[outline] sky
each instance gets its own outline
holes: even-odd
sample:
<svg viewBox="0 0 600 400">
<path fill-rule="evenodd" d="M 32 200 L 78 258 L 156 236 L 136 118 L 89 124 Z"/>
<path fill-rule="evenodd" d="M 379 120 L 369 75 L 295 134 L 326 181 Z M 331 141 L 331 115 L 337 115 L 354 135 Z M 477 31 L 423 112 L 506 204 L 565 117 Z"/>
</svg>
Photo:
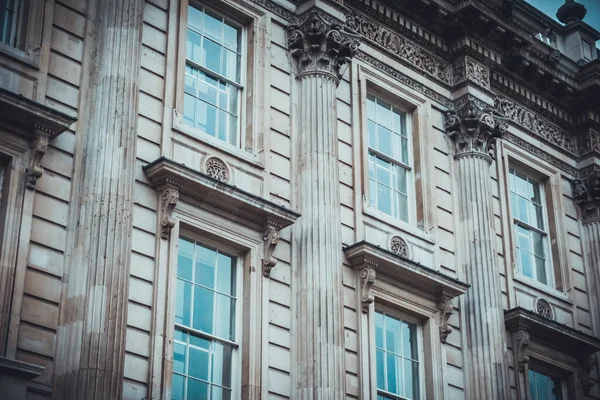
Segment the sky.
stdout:
<svg viewBox="0 0 600 400">
<path fill-rule="evenodd" d="M 577 2 L 582 4 L 587 8 L 587 13 L 583 21 L 600 31 L 600 0 L 577 0 Z M 525 0 L 529 3 L 542 11 L 557 21 L 556 12 L 561 5 L 564 4 L 564 0 Z"/>
</svg>

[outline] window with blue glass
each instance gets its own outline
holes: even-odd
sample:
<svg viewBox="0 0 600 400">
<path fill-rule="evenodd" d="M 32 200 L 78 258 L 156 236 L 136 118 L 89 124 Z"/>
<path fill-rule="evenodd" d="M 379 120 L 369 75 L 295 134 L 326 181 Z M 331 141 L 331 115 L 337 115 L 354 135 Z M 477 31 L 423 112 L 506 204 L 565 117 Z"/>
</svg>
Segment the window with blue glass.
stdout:
<svg viewBox="0 0 600 400">
<path fill-rule="evenodd" d="M 240 146 L 240 118 L 242 83 L 241 59 L 242 60 L 241 28 L 223 16 L 204 7 L 189 5 L 188 12 L 183 117 L 184 123 L 220 140 L 235 146 Z"/>
<path fill-rule="evenodd" d="M 19 6 L 19 0 L 0 0 L 0 42 L 4 43 L 10 46 L 16 46 L 17 22 Z"/>
<path fill-rule="evenodd" d="M 395 317 L 383 312 L 377 311 L 375 315 L 376 359 L 377 393 L 377 400 L 392 399 L 420 399 L 420 372 L 419 341 L 420 330 L 418 325 Z"/>
<path fill-rule="evenodd" d="M 411 171 L 409 150 L 410 142 L 408 127 L 407 115 L 398 108 L 370 93 L 367 98 L 368 161 L 369 179 L 369 203 L 371 207 L 400 220 L 408 223 L 409 207 L 409 197 L 408 183 Z"/>
<path fill-rule="evenodd" d="M 530 400 L 563 400 L 563 386 L 560 378 L 551 376 L 530 368 L 528 373 Z"/>
<path fill-rule="evenodd" d="M 545 219 L 545 210 L 543 198 L 543 186 L 539 181 L 511 167 L 509 173 L 514 231 L 516 247 L 516 262 L 521 274 L 546 285 L 552 285 L 553 279 L 548 249 L 548 232 Z"/>
<path fill-rule="evenodd" d="M 179 242 L 176 287 L 176 299 L 172 389 L 172 400 L 210 399 L 219 400 L 232 398 L 233 372 L 233 363 L 238 346 L 235 335 L 236 300 L 236 258 L 192 240 L 180 238 Z"/>
</svg>

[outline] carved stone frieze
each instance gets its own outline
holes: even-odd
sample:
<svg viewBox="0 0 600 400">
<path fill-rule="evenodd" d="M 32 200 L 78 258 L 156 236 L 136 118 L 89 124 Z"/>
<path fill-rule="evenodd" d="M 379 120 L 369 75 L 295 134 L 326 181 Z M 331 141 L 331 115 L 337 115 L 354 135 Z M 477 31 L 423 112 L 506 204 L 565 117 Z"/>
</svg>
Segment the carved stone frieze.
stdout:
<svg viewBox="0 0 600 400">
<path fill-rule="evenodd" d="M 484 106 L 472 98 L 468 97 L 466 101 L 462 101 L 458 109 L 446 112 L 445 131 L 455 144 L 455 157 L 459 157 L 466 154 L 479 154 L 487 158 L 491 162 L 496 140 L 501 137 L 506 130 L 507 126 L 500 117 L 495 114 L 493 109 L 488 106 Z"/>
<path fill-rule="evenodd" d="M 438 308 L 440 311 L 440 328 L 439 326 L 440 334 L 440 339 L 442 343 L 446 343 L 448 335 L 452 332 L 453 328 L 449 324 L 449 317 L 453 314 L 455 310 L 450 298 L 443 296 L 442 297 L 438 304 Z"/>
<path fill-rule="evenodd" d="M 35 189 L 37 179 L 43 175 L 44 170 L 41 166 L 41 160 L 47 151 L 49 143 L 49 139 L 47 134 L 39 130 L 38 130 L 32 144 L 30 163 L 27 173 L 26 187 L 29 189 Z"/>
<path fill-rule="evenodd" d="M 524 371 L 526 370 L 529 361 L 529 357 L 526 353 L 526 349 L 530 342 L 530 335 L 527 330 L 521 329 L 523 330 L 517 330 L 514 334 L 514 338 L 515 358 L 517 362 L 519 370 Z"/>
<path fill-rule="evenodd" d="M 592 222 L 600 221 L 600 168 L 594 168 L 587 175 L 573 181 L 573 195 L 576 203 L 580 206 L 582 213 L 582 220 L 584 224 Z"/>
<path fill-rule="evenodd" d="M 275 249 L 279 241 L 280 237 L 280 232 L 279 234 L 280 227 L 276 224 L 268 222 L 266 226 L 263 235 L 264 251 L 262 263 L 262 272 L 264 277 L 269 277 L 272 269 L 277 263 L 277 259 L 273 255 Z"/>
<path fill-rule="evenodd" d="M 495 102 L 495 110 L 507 117 L 510 121 L 518 126 L 527 130 L 536 136 L 572 154 L 578 154 L 576 141 L 573 138 L 567 131 L 557 126 L 542 118 L 537 114 L 509 99 L 497 95 Z"/>
<path fill-rule="evenodd" d="M 490 72 L 487 67 L 475 61 L 469 57 L 464 57 L 453 64 L 453 84 L 456 85 L 464 81 L 470 81 L 486 89 L 490 89 Z"/>
<path fill-rule="evenodd" d="M 172 214 L 179 199 L 180 189 L 175 186 L 168 186 L 163 189 L 161 197 L 161 239 L 169 239 L 171 230 L 175 225 L 175 220 L 172 218 Z"/>
<path fill-rule="evenodd" d="M 317 10 L 311 10 L 300 17 L 297 23 L 289 26 L 287 42 L 290 53 L 295 60 L 296 71 L 298 76 L 314 73 L 320 73 L 329 74 L 339 81 L 344 73 L 351 60 L 357 52 L 360 41 L 360 36 L 353 32 L 349 28 L 333 21 L 322 12 Z"/>
<path fill-rule="evenodd" d="M 347 21 L 347 25 L 352 29 L 361 34 L 363 38 L 396 56 L 406 63 L 410 66 L 431 76 L 448 85 L 452 84 L 451 79 L 451 71 L 450 64 L 440 58 L 435 56 L 414 43 L 399 35 L 387 28 L 383 25 L 372 21 L 366 18 L 362 15 L 354 11 L 349 11 L 346 15 Z"/>
<path fill-rule="evenodd" d="M 369 308 L 370 304 L 374 302 L 374 296 L 371 292 L 371 286 L 375 283 L 376 279 L 376 272 L 373 266 L 368 266 L 360 270 L 361 290 L 361 309 L 363 313 L 368 313 Z"/>
<path fill-rule="evenodd" d="M 566 163 L 562 160 L 554 156 L 547 152 L 542 150 L 538 147 L 533 145 L 519 137 L 512 134 L 508 132 L 506 132 L 503 137 L 503 139 L 518 146 L 541 159 L 553 165 L 572 176 L 578 176 L 578 172 L 577 169 Z"/>
</svg>

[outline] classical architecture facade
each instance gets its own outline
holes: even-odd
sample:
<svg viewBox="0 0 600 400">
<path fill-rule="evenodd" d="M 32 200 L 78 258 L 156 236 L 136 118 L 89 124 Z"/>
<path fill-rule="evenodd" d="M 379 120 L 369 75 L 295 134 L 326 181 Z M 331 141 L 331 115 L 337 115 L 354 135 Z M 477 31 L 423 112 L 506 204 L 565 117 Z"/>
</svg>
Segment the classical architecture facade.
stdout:
<svg viewBox="0 0 600 400">
<path fill-rule="evenodd" d="M 600 399 L 600 60 L 595 45 L 600 33 L 586 22 L 584 6 L 569 0 L 557 11 L 560 24 L 522 0 L 1 0 L 0 17 L 0 399 L 190 400 L 195 399 L 442 399 L 501 400 Z"/>
</svg>

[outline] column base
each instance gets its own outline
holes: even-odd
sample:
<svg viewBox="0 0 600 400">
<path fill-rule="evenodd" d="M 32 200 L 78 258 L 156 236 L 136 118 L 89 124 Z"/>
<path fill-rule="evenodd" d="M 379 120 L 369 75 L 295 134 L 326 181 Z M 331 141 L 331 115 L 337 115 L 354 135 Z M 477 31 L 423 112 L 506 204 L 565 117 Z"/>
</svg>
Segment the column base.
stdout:
<svg viewBox="0 0 600 400">
<path fill-rule="evenodd" d="M 0 399 L 22 400 L 26 400 L 29 381 L 39 376 L 45 367 L 3 357 L 0 357 Z"/>
</svg>

